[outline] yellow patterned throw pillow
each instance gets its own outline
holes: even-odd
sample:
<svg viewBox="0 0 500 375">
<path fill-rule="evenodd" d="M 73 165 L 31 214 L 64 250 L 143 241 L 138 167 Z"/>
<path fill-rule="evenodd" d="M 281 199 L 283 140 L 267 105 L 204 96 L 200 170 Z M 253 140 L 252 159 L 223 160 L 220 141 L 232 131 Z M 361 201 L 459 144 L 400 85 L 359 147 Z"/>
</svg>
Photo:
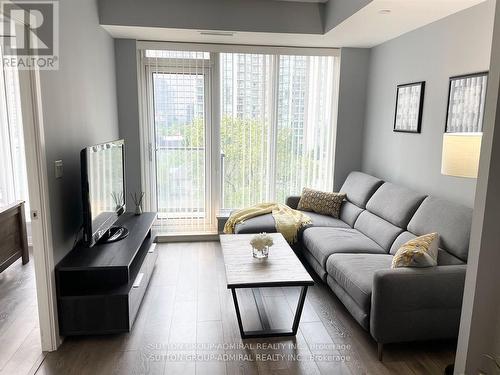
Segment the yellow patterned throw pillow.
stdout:
<svg viewBox="0 0 500 375">
<path fill-rule="evenodd" d="M 310 211 L 325 215 L 329 215 L 339 219 L 340 210 L 342 203 L 347 194 L 330 192 L 325 192 L 307 188 L 304 188 L 301 195 L 297 209 L 305 211 Z"/>
<path fill-rule="evenodd" d="M 439 240 L 439 235 L 436 233 L 431 233 L 413 239 L 407 242 L 400 247 L 394 256 L 392 262 L 392 268 L 407 267 L 431 267 L 437 265 L 437 260 Z"/>
</svg>

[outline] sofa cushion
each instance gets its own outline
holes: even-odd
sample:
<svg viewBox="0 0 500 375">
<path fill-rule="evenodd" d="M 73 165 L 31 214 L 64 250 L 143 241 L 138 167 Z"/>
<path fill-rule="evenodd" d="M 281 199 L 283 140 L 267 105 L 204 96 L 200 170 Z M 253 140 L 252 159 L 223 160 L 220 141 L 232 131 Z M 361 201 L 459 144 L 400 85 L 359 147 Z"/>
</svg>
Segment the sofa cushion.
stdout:
<svg viewBox="0 0 500 375">
<path fill-rule="evenodd" d="M 366 174 L 361 172 L 351 172 L 348 176 L 340 190 L 340 192 L 346 194 L 348 200 L 356 205 L 361 208 L 365 208 L 366 204 L 375 191 L 382 185 L 383 181 L 375 177 Z"/>
<path fill-rule="evenodd" d="M 450 253 L 445 250 L 441 249 L 438 249 L 438 255 L 437 264 L 438 266 L 457 265 L 464 264 L 464 262 L 460 259 L 454 256 Z"/>
<path fill-rule="evenodd" d="M 408 230 L 418 236 L 432 232 L 437 232 L 440 236 L 440 247 L 463 261 L 467 260 L 472 217 L 472 209 L 441 199 L 433 197 L 427 197 L 419 207 L 408 225 Z"/>
<path fill-rule="evenodd" d="M 355 222 L 358 217 L 364 210 L 353 204 L 348 201 L 345 200 L 342 205 L 341 207 L 340 214 L 340 219 L 348 224 L 352 227 L 354 226 Z"/>
<path fill-rule="evenodd" d="M 388 254 L 333 254 L 328 258 L 326 266 L 327 272 L 351 297 L 364 311 L 368 312 L 370 308 L 373 282 L 373 276 L 375 272 L 384 269 L 390 269 L 393 256 Z"/>
<path fill-rule="evenodd" d="M 427 234 L 410 240 L 401 246 L 393 257 L 392 268 L 409 267 L 419 267 L 421 268 L 437 266 L 439 235 L 439 234 L 435 232 L 433 233 Z"/>
<path fill-rule="evenodd" d="M 263 232 L 272 233 L 276 232 L 275 222 L 272 214 L 266 214 L 245 220 L 245 222 L 237 224 L 235 227 L 235 234 L 255 233 L 259 233 Z M 311 218 L 312 222 L 309 226 L 338 227 L 349 228 L 349 225 L 341 220 L 332 217 L 311 212 L 302 211 Z"/>
<path fill-rule="evenodd" d="M 403 230 L 400 228 L 377 216 L 368 211 L 364 211 L 359 216 L 355 223 L 354 228 L 358 230 L 373 240 L 384 249 L 387 254 L 394 241 Z"/>
<path fill-rule="evenodd" d="M 324 281 L 326 281 L 327 277 L 327 273 L 325 269 L 316 259 L 309 251 L 302 251 L 302 255 L 307 262 L 319 277 Z"/>
<path fill-rule="evenodd" d="M 358 303 L 352 299 L 352 298 L 331 276 L 327 275 L 326 278 L 327 283 L 330 288 L 344 305 L 349 312 L 352 316 L 365 330 L 369 331 L 369 324 L 370 320 L 369 311 L 366 311 L 359 307 Z"/>
<path fill-rule="evenodd" d="M 259 233 L 263 232 L 272 233 L 276 233 L 275 221 L 271 213 L 263 215 L 248 219 L 241 223 L 236 224 L 235 229 L 235 234 Z"/>
<path fill-rule="evenodd" d="M 322 267 L 326 267 L 326 261 L 331 254 L 338 253 L 375 253 L 384 254 L 385 250 L 372 240 L 367 237 L 357 230 L 350 228 L 336 228 L 316 227 L 306 228 L 303 234 L 303 243 L 308 251 L 312 254 Z"/>
<path fill-rule="evenodd" d="M 393 243 L 390 249 L 390 254 L 395 255 L 396 253 L 402 245 L 411 240 L 416 238 L 417 236 L 410 232 L 406 231 L 404 231 L 399 235 Z"/>
<path fill-rule="evenodd" d="M 438 255 L 437 262 L 438 266 L 464 264 L 464 262 L 446 251 L 442 249 L 438 249 Z M 410 232 L 406 231 L 398 236 L 391 247 L 390 254 L 394 255 L 401 246 L 408 241 L 417 237 L 417 236 Z"/>
<path fill-rule="evenodd" d="M 378 188 L 366 205 L 367 210 L 397 226 L 405 229 L 410 220 L 417 209 L 424 199 L 425 195 L 419 194 L 406 188 L 390 183 L 386 182 Z"/>
<path fill-rule="evenodd" d="M 314 212 L 319 214 L 331 216 L 335 218 L 339 218 L 340 209 L 346 196 L 344 193 L 328 192 L 307 188 L 303 188 L 302 194 L 298 204 L 298 209 L 303 211 Z"/>
<path fill-rule="evenodd" d="M 330 216 L 319 214 L 311 212 L 307 212 L 303 212 L 310 217 L 312 221 L 312 223 L 308 226 L 317 227 L 332 227 L 349 228 L 349 225 L 340 219 L 335 218 Z"/>
</svg>

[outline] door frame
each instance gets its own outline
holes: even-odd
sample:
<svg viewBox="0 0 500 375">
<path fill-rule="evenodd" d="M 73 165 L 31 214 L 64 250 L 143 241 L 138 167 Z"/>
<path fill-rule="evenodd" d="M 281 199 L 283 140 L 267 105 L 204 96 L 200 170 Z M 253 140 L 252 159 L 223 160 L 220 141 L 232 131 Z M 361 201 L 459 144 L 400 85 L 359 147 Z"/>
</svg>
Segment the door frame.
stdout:
<svg viewBox="0 0 500 375">
<path fill-rule="evenodd" d="M 143 149 L 141 163 L 143 167 L 142 186 L 148 198 L 145 203 L 146 210 L 157 211 L 157 192 L 156 147 L 154 114 L 153 73 L 178 74 L 198 74 L 203 75 L 204 84 L 205 126 L 204 134 L 205 140 L 205 217 L 204 222 L 212 222 L 215 218 L 215 207 L 218 200 L 217 187 L 212 184 L 218 174 L 218 167 L 215 172 L 213 167 L 218 165 L 213 156 L 214 125 L 212 106 L 213 96 L 213 61 L 209 59 L 207 65 L 200 66 L 195 62 L 185 65 L 181 68 L 176 64 L 162 63 L 158 64 L 153 63 L 154 58 L 148 59 L 143 57 L 148 63 L 140 63 L 141 69 L 139 77 L 140 82 L 139 86 L 147 95 L 141 98 L 141 117 L 143 121 L 141 127 L 141 145 Z"/>
<path fill-rule="evenodd" d="M 26 161 L 32 232 L 33 259 L 35 271 L 38 310 L 42 351 L 56 351 L 62 340 L 58 333 L 57 306 L 54 266 L 54 260 L 48 186 L 48 172 L 47 168 L 41 95 L 40 72 L 36 70 L 19 70 L 19 79 Z"/>
<path fill-rule="evenodd" d="M 33 259 L 34 265 L 38 313 L 42 352 L 55 351 L 62 344 L 62 339 L 59 335 L 57 312 L 57 305 L 53 245 L 48 183 L 48 172 L 46 154 L 42 105 L 40 70 L 36 67 L 29 70 L 18 70 L 20 101 L 23 129 L 25 154 L 32 235 Z M 23 20 L 13 20 L 23 26 Z"/>
</svg>

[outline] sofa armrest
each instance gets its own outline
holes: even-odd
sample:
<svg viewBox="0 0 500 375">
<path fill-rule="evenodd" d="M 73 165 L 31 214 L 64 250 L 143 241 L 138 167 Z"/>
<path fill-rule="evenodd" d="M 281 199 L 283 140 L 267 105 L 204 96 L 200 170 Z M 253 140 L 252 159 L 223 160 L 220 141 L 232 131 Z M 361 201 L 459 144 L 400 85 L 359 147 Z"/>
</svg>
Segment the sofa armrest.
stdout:
<svg viewBox="0 0 500 375">
<path fill-rule="evenodd" d="M 299 201 L 301 197 L 302 196 L 288 196 L 286 199 L 286 205 L 293 209 L 297 209 Z"/>
<path fill-rule="evenodd" d="M 404 268 L 381 270 L 374 274 L 370 318 L 370 330 L 373 337 L 380 343 L 423 340 L 457 337 L 459 325 L 466 271 L 466 265 L 453 265 L 428 268 Z"/>
</svg>

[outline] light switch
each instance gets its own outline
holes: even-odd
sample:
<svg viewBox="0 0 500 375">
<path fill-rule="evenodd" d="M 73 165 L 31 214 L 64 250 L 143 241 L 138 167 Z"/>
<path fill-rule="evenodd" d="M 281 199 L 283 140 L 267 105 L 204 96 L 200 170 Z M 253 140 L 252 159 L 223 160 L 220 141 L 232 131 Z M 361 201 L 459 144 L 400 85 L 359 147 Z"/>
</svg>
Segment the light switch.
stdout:
<svg viewBox="0 0 500 375">
<path fill-rule="evenodd" d="M 61 160 L 57 160 L 54 162 L 55 166 L 55 175 L 56 179 L 59 179 L 63 177 L 64 170 L 63 169 L 63 161 Z"/>
</svg>

